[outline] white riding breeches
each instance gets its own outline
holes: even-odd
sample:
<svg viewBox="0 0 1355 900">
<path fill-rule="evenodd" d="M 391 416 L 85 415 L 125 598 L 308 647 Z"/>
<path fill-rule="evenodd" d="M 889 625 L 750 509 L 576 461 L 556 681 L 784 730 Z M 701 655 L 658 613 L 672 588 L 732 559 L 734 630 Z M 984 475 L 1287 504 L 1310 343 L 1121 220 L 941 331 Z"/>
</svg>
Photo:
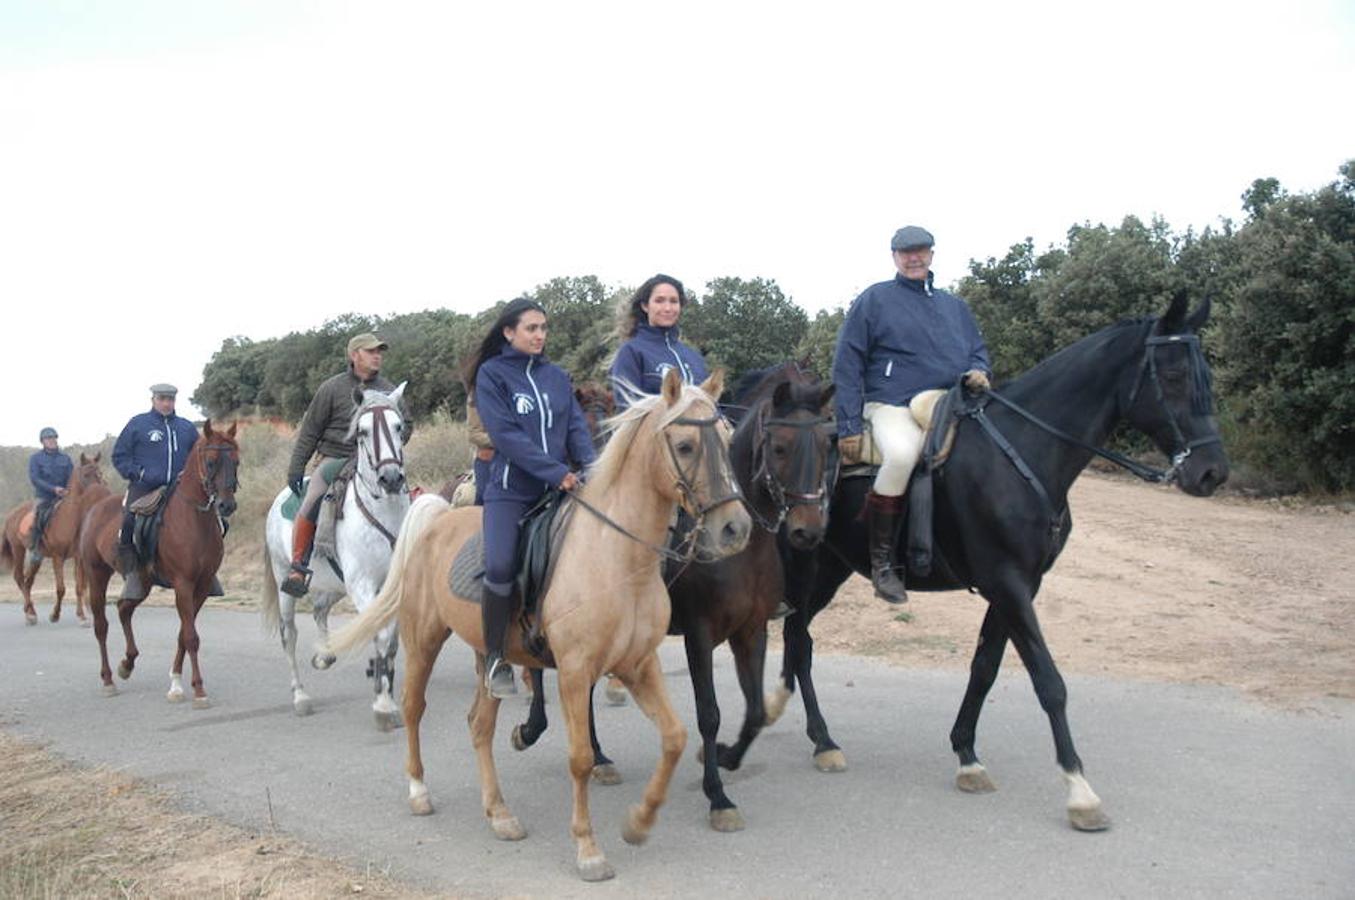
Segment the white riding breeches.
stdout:
<svg viewBox="0 0 1355 900">
<path fill-rule="evenodd" d="M 875 493 L 886 496 L 900 496 L 905 493 L 912 472 L 922 452 L 925 433 L 907 406 L 894 406 L 876 402 L 866 402 L 862 414 L 871 424 L 871 436 L 882 457 L 882 464 L 872 486 Z"/>
</svg>

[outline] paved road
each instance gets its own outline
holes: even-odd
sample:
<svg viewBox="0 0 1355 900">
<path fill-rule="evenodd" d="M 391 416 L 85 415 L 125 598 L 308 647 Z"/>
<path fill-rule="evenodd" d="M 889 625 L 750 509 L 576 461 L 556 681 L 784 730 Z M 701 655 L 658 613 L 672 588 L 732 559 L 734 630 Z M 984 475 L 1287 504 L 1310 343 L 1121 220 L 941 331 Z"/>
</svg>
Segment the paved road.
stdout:
<svg viewBox="0 0 1355 900">
<path fill-rule="evenodd" d="M 601 734 L 628 782 L 593 791 L 594 822 L 618 878 L 597 886 L 575 879 L 561 722 L 526 754 L 513 753 L 501 726 L 498 758 L 507 798 L 531 836 L 520 843 L 497 843 L 483 823 L 464 721 L 472 683 L 470 654 L 453 639 L 440 663 L 425 724 L 425 757 L 437 815 L 418 819 L 406 813 L 403 733 L 376 733 L 360 663 L 308 677 L 318 712 L 305 720 L 291 715 L 284 660 L 250 613 L 208 609 L 200 621 L 211 710 L 164 702 L 175 622 L 171 609 L 143 609 L 136 615 L 143 654 L 136 673 L 115 699 L 100 696 L 94 636 L 70 621 L 26 629 L 15 605 L 0 605 L 0 718 L 12 733 L 41 737 L 68 759 L 118 766 L 175 792 L 184 807 L 254 829 L 267 828 L 269 794 L 277 827 L 357 864 L 390 865 L 395 875 L 464 895 L 613 896 L 645 895 L 1088 897 L 1355 896 L 1355 704 L 1334 701 L 1304 715 L 1271 711 L 1223 689 L 1070 678 L 1071 717 L 1090 778 L 1116 825 L 1107 833 L 1085 835 L 1069 829 L 1045 720 L 1023 675 L 1004 671 L 981 722 L 980 751 L 1001 789 L 995 795 L 966 796 L 952 788 L 954 761 L 945 739 L 963 687 L 960 674 L 894 669 L 866 658 L 823 657 L 818 664 L 821 699 L 851 768 L 828 776 L 813 770 L 798 697 L 779 724 L 764 734 L 727 787 L 748 821 L 747 831 L 730 835 L 709 831 L 696 763 L 688 753 L 649 845 L 635 849 L 620 841 L 620 825 L 658 755 L 654 733 L 635 707 L 598 709 Z M 662 651 L 677 709 L 696 734 L 681 645 L 669 642 Z M 728 733 L 742 713 L 731 659 L 722 650 L 716 668 Z M 526 704 L 507 702 L 500 723 L 520 720 Z"/>
</svg>

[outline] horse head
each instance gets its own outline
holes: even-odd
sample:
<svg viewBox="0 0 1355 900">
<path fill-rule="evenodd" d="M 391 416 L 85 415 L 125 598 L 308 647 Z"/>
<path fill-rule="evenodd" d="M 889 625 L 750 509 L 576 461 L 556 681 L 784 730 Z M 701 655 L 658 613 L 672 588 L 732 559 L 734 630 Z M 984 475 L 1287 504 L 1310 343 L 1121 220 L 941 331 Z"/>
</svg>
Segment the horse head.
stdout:
<svg viewBox="0 0 1355 900">
<path fill-rule="evenodd" d="M 595 445 L 599 450 L 603 439 L 602 422 L 615 413 L 615 403 L 612 391 L 603 385 L 592 381 L 579 383 L 575 389 L 575 397 L 583 413 L 590 433 L 593 437 Z"/>
<path fill-rule="evenodd" d="M 834 479 L 832 409 L 834 386 L 788 379 L 778 381 L 770 397 L 758 404 L 755 414 L 746 417 L 739 432 L 751 433 L 747 448 L 734 459 L 751 494 L 746 498 L 767 529 L 775 531 L 784 520 L 788 542 L 797 550 L 811 550 L 819 544 L 827 528 L 831 483 Z M 744 442 L 736 436 L 735 445 L 743 450 Z M 758 505 L 771 506 L 769 516 Z"/>
<path fill-rule="evenodd" d="M 238 489 L 239 446 L 236 441 L 237 423 L 224 430 L 214 427 L 210 419 L 205 422 L 202 438 L 194 444 L 186 470 L 192 461 L 192 457 L 196 456 L 196 471 L 207 505 L 215 504 L 217 512 L 222 518 L 228 518 L 236 509 L 235 493 Z"/>
<path fill-rule="evenodd" d="M 365 482 L 370 479 L 375 481 L 376 487 L 368 485 L 375 496 L 380 491 L 388 495 L 396 495 L 404 492 L 406 479 L 403 460 L 403 441 L 405 418 L 403 395 L 407 382 L 403 382 L 388 394 L 381 391 L 356 389 L 354 393 L 355 407 L 346 438 L 357 443 L 359 479 Z"/>
<path fill-rule="evenodd" d="M 1198 496 L 1209 496 L 1228 479 L 1229 467 L 1215 419 L 1209 366 L 1200 345 L 1199 331 L 1209 319 L 1210 303 L 1207 298 L 1194 313 L 1189 313 L 1184 292 L 1175 295 L 1166 313 L 1153 324 L 1145 344 L 1143 356 L 1125 405 L 1125 416 L 1133 426 L 1151 438 L 1158 448 L 1172 460 L 1171 477 L 1184 492 Z"/>
<path fill-rule="evenodd" d="M 101 466 L 101 451 L 90 456 L 83 452 L 80 454 L 79 465 L 75 468 L 71 486 L 77 487 L 82 491 L 97 484 L 105 484 L 104 478 Z"/>
</svg>

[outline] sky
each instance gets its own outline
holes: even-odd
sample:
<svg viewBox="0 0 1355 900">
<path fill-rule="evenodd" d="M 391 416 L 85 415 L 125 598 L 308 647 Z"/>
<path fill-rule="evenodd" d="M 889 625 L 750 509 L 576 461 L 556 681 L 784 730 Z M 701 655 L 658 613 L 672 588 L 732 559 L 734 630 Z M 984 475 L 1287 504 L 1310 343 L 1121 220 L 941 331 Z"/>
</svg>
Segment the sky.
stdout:
<svg viewBox="0 0 1355 900">
<path fill-rule="evenodd" d="M 892 276 L 888 237 L 903 224 L 921 224 L 936 234 L 935 276 L 944 285 L 1030 236 L 1040 249 L 1062 242 L 1070 225 L 1162 216 L 1178 232 L 1241 217 L 1240 196 L 1255 178 L 1274 177 L 1293 193 L 1334 182 L 1340 163 L 1355 156 L 1355 2 L 1326 2 L 862 2 L 506 3 L 148 0 L 0 0 L 0 314 L 20 387 L 17 408 L 0 417 L 0 444 L 36 445 L 39 428 L 54 424 L 66 443 L 97 441 L 149 407 L 150 383 L 178 384 L 182 414 L 208 360 L 226 337 L 268 338 L 314 327 L 343 312 L 385 314 L 443 307 L 472 313 L 561 275 L 596 275 L 609 285 L 633 285 L 662 270 L 698 290 L 715 276 L 769 277 L 809 312 L 845 305 L 865 286 Z"/>
</svg>

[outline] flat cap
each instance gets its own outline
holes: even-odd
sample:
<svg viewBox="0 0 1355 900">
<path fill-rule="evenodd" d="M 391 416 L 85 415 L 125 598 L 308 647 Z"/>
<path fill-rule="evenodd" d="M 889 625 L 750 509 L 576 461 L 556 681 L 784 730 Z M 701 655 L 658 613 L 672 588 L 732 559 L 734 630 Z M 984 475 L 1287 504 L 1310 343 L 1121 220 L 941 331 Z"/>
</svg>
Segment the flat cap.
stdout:
<svg viewBox="0 0 1355 900">
<path fill-rule="evenodd" d="M 911 225 L 898 229 L 891 240 L 891 250 L 895 251 L 919 248 L 931 248 L 934 244 L 933 235 L 925 229 L 915 225 Z"/>
<path fill-rule="evenodd" d="M 150 390 L 153 396 L 164 396 L 175 397 L 177 394 L 177 388 L 171 384 L 165 383 L 158 383 L 151 386 Z"/>
<path fill-rule="evenodd" d="M 48 438 L 56 439 L 58 436 L 57 430 L 49 426 L 41 429 L 39 437 L 41 441 Z"/>
<path fill-rule="evenodd" d="M 370 333 L 362 333 L 351 338 L 347 346 L 347 351 L 351 353 L 358 350 L 372 350 L 379 349 L 385 351 L 389 345 L 374 334 Z"/>
</svg>

